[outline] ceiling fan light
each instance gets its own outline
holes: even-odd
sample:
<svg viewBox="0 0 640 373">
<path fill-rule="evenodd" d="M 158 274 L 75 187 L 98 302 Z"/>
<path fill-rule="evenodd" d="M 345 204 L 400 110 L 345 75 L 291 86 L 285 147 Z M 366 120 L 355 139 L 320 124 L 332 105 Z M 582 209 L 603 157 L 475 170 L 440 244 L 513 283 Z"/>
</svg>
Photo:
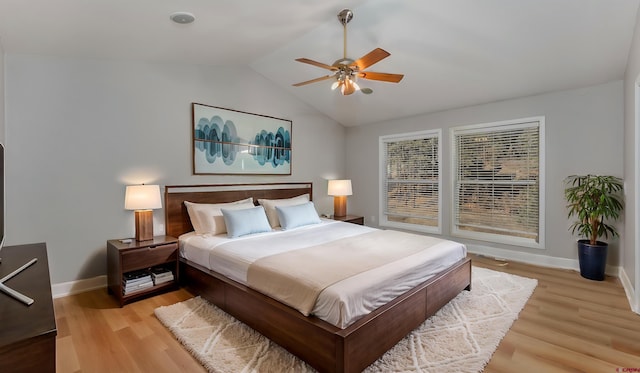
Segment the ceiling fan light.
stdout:
<svg viewBox="0 0 640 373">
<path fill-rule="evenodd" d="M 335 81 L 331 86 L 331 90 L 334 90 L 340 86 L 341 82 L 339 81 Z"/>
<path fill-rule="evenodd" d="M 342 94 L 345 95 L 350 95 L 354 93 L 356 89 L 355 90 L 356 85 L 355 84 L 352 80 L 346 78 L 342 87 Z"/>
<path fill-rule="evenodd" d="M 353 80 L 351 80 L 351 83 L 355 89 L 356 90 L 358 90 L 359 92 L 360 88 L 359 85 Z"/>
</svg>

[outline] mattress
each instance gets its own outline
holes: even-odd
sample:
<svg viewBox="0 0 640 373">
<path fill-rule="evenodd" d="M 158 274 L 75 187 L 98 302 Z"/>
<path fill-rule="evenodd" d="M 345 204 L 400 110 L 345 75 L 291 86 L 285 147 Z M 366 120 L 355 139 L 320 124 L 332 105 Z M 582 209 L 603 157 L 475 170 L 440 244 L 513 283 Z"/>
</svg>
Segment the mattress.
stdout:
<svg viewBox="0 0 640 373">
<path fill-rule="evenodd" d="M 370 270 L 360 273 L 329 286 L 320 293 L 312 311 L 313 315 L 338 327 L 345 328 L 360 318 L 435 275 L 460 260 L 466 257 L 466 247 L 462 244 L 452 241 L 432 238 L 429 246 L 417 253 Z M 179 236 L 180 252 L 182 257 L 209 269 L 224 275 L 242 284 L 247 285 L 247 273 L 251 264 L 261 258 L 297 249 L 307 248 L 374 231 L 374 228 L 348 223 L 324 219 L 321 223 L 288 230 L 277 230 L 235 238 L 229 238 L 225 235 L 198 235 L 192 232 Z"/>
</svg>

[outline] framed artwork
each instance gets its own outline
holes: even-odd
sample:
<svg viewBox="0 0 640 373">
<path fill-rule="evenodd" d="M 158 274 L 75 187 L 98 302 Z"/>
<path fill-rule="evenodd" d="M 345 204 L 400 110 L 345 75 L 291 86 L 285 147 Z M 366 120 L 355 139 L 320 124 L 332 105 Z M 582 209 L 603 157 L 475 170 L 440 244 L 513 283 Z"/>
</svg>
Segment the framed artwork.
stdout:
<svg viewBox="0 0 640 373">
<path fill-rule="evenodd" d="M 265 175 L 291 175 L 291 160 L 292 152 L 291 141 L 292 121 L 263 115 L 254 114 L 195 103 L 192 103 L 193 127 L 193 174 L 242 174 Z"/>
</svg>

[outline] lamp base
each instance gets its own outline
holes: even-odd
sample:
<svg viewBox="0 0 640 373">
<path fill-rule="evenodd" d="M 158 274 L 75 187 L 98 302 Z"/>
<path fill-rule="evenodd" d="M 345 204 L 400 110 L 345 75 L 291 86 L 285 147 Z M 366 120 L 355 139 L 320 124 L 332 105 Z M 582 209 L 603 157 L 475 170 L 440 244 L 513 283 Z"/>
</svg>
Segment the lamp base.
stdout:
<svg viewBox="0 0 640 373">
<path fill-rule="evenodd" d="M 153 210 L 135 210 L 135 241 L 145 241 L 153 239 Z"/>
<path fill-rule="evenodd" d="M 347 215 L 347 210 L 346 206 L 347 202 L 347 197 L 345 196 L 334 196 L 334 216 L 337 217 L 343 217 Z"/>
</svg>

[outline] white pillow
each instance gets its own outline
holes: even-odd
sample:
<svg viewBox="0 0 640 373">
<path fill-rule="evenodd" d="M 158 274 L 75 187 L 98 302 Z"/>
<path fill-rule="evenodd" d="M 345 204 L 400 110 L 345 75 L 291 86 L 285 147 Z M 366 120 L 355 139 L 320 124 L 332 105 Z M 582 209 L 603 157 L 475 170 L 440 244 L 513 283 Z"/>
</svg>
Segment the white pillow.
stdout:
<svg viewBox="0 0 640 373">
<path fill-rule="evenodd" d="M 227 233 L 228 237 L 233 238 L 250 234 L 272 231 L 267 219 L 264 208 L 261 206 L 254 207 L 245 209 L 229 209 L 225 208 L 221 209 L 227 228 Z"/>
<path fill-rule="evenodd" d="M 280 223 L 276 209 L 275 210 L 276 206 L 290 206 L 302 204 L 310 201 L 310 197 L 309 194 L 307 194 L 285 199 L 258 199 L 258 203 L 264 207 L 268 220 L 270 224 L 273 228 L 280 226 Z"/>
<path fill-rule="evenodd" d="M 193 202 L 183 201 L 186 207 L 193 227 L 196 234 L 212 234 L 214 235 L 224 233 L 227 231 L 221 208 L 238 209 L 255 207 L 252 197 L 246 199 L 227 203 L 211 204 L 191 203 Z"/>
<path fill-rule="evenodd" d="M 303 204 L 290 206 L 276 206 L 280 223 L 283 230 L 291 229 L 302 226 L 322 223 L 315 208 L 313 202 L 308 202 Z"/>
</svg>

